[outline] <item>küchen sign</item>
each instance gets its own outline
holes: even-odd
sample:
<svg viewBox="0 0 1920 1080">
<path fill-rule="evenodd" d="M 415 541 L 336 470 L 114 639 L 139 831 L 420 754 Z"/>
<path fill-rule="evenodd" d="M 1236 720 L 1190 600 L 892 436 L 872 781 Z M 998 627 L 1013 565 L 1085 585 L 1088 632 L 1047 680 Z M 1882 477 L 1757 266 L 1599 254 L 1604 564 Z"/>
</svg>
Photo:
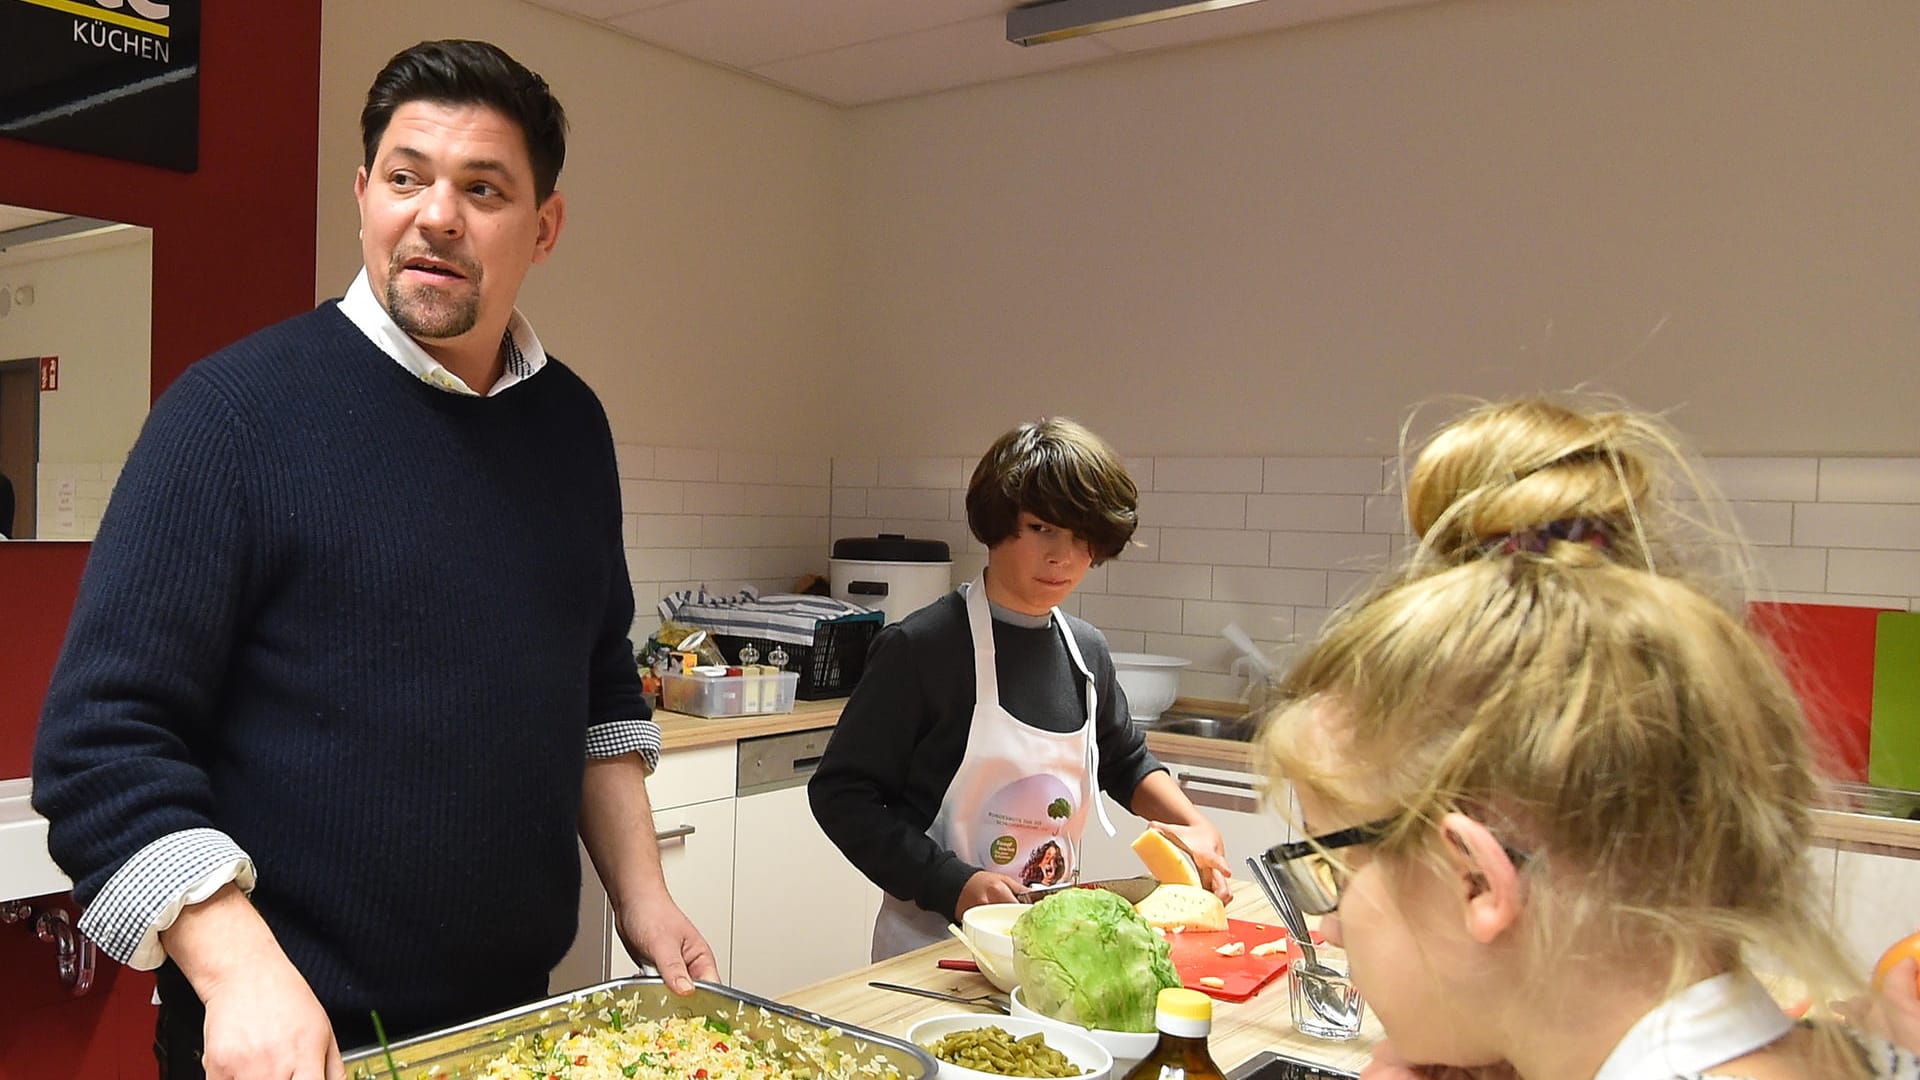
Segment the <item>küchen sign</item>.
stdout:
<svg viewBox="0 0 1920 1080">
<path fill-rule="evenodd" d="M 197 168 L 200 0 L 0 0 L 0 136 L 190 172 Z"/>
</svg>

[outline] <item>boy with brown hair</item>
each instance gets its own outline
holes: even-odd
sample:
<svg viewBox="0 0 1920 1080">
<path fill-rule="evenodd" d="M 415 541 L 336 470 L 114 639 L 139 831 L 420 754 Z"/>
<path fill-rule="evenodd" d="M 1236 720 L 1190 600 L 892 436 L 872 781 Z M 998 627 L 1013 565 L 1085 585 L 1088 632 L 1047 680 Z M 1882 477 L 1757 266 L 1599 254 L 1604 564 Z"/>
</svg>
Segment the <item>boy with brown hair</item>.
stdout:
<svg viewBox="0 0 1920 1080">
<path fill-rule="evenodd" d="M 1098 790 L 1163 828 L 1194 856 L 1209 884 L 1224 895 L 1228 873 L 1221 837 L 1152 755 L 1129 718 L 1105 639 L 1095 627 L 1058 609 L 1091 568 L 1124 551 L 1137 525 L 1137 488 L 1110 447 L 1069 418 L 1050 418 L 1018 426 L 997 439 L 974 469 L 966 499 L 970 530 L 989 550 L 983 575 L 882 631 L 809 788 L 811 806 L 824 831 L 858 869 L 888 893 L 875 927 L 872 958 L 882 959 L 947 938 L 946 926 L 977 904 L 1016 901 L 1028 885 L 1016 874 L 1044 846 L 1055 843 L 1064 861 L 1053 880 L 1077 877 L 1079 841 L 1091 811 L 1110 833 Z"/>
</svg>

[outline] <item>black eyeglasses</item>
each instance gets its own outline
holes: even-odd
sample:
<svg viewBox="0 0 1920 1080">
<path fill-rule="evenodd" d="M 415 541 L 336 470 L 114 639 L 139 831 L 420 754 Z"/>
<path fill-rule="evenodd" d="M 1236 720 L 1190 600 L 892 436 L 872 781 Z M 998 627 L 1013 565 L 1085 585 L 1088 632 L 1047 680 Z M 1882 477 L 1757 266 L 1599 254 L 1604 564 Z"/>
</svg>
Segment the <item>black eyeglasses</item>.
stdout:
<svg viewBox="0 0 1920 1080">
<path fill-rule="evenodd" d="M 1331 851 L 1377 841 L 1400 819 L 1396 816 L 1299 841 L 1273 845 L 1258 857 L 1302 914 L 1323 915 L 1337 910 L 1347 874 L 1339 861 L 1329 855 Z"/>
<path fill-rule="evenodd" d="M 1397 815 L 1300 841 L 1288 842 L 1272 846 L 1259 856 L 1262 863 L 1272 873 L 1276 883 L 1303 914 L 1322 915 L 1337 911 L 1348 874 L 1339 861 L 1328 853 L 1339 849 L 1374 842 L 1386 835 L 1401 819 Z M 1502 849 L 1517 868 L 1530 858 L 1526 853 L 1502 843 Z"/>
</svg>

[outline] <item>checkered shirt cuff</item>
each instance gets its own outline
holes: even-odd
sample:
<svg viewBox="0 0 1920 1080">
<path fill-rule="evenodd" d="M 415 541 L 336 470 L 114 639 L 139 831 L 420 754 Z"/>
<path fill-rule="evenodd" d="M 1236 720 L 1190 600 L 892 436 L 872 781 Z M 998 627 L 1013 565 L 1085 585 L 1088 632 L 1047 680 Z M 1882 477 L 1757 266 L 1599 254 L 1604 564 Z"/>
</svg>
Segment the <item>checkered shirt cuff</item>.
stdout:
<svg viewBox="0 0 1920 1080">
<path fill-rule="evenodd" d="M 611 721 L 589 727 L 587 734 L 587 753 L 590 758 L 610 758 L 633 752 L 640 754 L 650 775 L 657 768 L 661 747 L 661 732 L 657 723 L 651 719 Z"/>
<path fill-rule="evenodd" d="M 129 859 L 112 877 L 82 915 L 78 927 L 110 957 L 139 971 L 157 968 L 166 957 L 158 935 L 173 925 L 183 908 L 206 900 L 231 881 L 251 893 L 257 878 L 251 858 L 224 833 L 208 827 L 175 832 L 155 840 Z"/>
</svg>

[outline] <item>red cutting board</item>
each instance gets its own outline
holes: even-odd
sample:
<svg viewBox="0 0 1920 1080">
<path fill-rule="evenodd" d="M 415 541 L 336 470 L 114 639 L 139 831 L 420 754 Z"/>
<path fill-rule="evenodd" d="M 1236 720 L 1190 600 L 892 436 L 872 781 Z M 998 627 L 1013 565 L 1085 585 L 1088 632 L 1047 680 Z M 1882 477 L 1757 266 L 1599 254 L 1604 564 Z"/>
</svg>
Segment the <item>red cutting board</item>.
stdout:
<svg viewBox="0 0 1920 1080">
<path fill-rule="evenodd" d="M 1255 957 L 1251 953 L 1254 946 L 1288 937 L 1284 926 L 1229 919 L 1227 930 L 1212 932 L 1187 931 L 1167 935 L 1172 962 L 1184 986 L 1226 1001 L 1243 1002 L 1268 982 L 1286 970 L 1291 962 L 1302 955 L 1297 945 L 1288 940 L 1288 950 Z M 1214 950 L 1235 941 L 1243 942 L 1247 951 L 1237 956 L 1223 956 Z M 1208 977 L 1220 978 L 1223 986 L 1204 985 L 1200 980 Z"/>
<path fill-rule="evenodd" d="M 1748 605 L 1752 624 L 1773 643 L 1806 714 L 1822 771 L 1839 779 L 1867 782 L 1874 696 L 1877 621 L 1884 609 L 1791 603 L 1757 602 Z"/>
</svg>

